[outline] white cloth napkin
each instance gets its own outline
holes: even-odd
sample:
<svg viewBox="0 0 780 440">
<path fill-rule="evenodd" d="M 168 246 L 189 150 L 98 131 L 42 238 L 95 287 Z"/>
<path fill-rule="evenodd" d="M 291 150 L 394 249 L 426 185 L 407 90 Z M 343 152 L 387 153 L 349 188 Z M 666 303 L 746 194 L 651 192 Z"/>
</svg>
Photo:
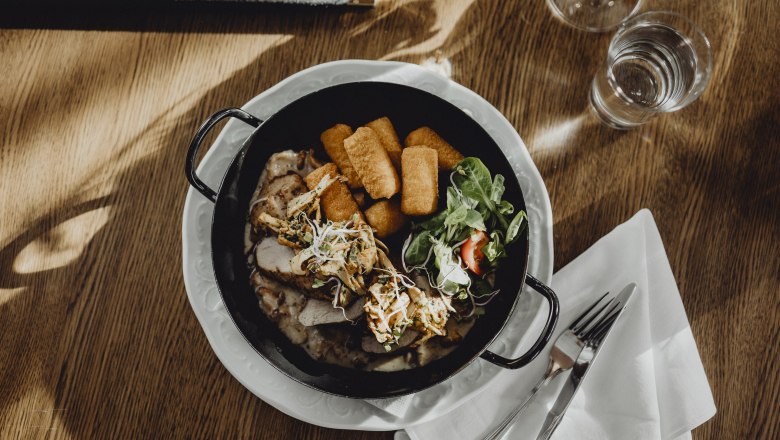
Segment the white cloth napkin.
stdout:
<svg viewBox="0 0 780 440">
<path fill-rule="evenodd" d="M 711 392 L 685 312 L 657 228 L 649 210 L 642 210 L 627 222 L 619 226 L 555 275 L 551 285 L 560 298 L 561 315 L 554 339 L 583 310 L 606 291 L 616 293 L 629 283 L 635 282 L 639 288 L 602 350 L 553 438 L 564 439 L 667 439 L 690 438 L 690 431 L 713 416 L 716 410 Z M 547 367 L 549 347 L 534 362 L 523 368 L 502 376 L 475 397 L 453 411 L 435 420 L 407 428 L 406 433 L 413 440 L 441 439 L 480 439 L 493 429 L 527 394 Z M 513 439 L 535 438 L 566 376 L 562 375 L 531 403 L 506 438 Z"/>
</svg>

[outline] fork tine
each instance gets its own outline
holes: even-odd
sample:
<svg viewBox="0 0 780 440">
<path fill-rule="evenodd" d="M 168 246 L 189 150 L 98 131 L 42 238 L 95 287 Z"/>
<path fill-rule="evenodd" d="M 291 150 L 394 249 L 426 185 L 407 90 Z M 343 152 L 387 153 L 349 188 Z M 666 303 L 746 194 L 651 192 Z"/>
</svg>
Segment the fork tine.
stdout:
<svg viewBox="0 0 780 440">
<path fill-rule="evenodd" d="M 588 315 L 590 311 L 596 307 L 610 292 L 606 292 L 606 293 L 596 301 L 587 309 L 579 315 L 575 321 L 570 324 L 569 329 L 573 331 L 580 321 Z"/>
<path fill-rule="evenodd" d="M 573 332 L 579 335 L 585 334 L 591 328 L 593 324 L 598 323 L 602 319 L 604 315 L 604 311 L 610 308 L 615 300 L 613 297 L 611 300 L 596 310 L 596 311 L 589 315 L 587 319 L 576 327 Z"/>
<path fill-rule="evenodd" d="M 620 300 L 619 302 L 616 298 L 611 301 L 611 305 L 593 324 L 588 330 L 582 333 L 586 336 L 595 332 L 602 328 L 610 326 L 608 322 L 610 315 L 615 315 L 621 307 Z"/>
<path fill-rule="evenodd" d="M 609 330 L 619 314 L 621 309 L 618 304 L 617 310 L 615 310 L 610 314 L 608 315 L 590 331 L 586 337 L 587 340 L 595 342 L 600 341 L 605 334 Z"/>
</svg>

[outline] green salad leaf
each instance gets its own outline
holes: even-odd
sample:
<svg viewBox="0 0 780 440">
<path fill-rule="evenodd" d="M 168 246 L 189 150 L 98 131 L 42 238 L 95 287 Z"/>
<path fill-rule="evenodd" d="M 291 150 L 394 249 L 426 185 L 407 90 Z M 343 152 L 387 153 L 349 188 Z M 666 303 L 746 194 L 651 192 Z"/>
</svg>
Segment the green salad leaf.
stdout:
<svg viewBox="0 0 780 440">
<path fill-rule="evenodd" d="M 527 224 L 527 217 L 525 211 L 520 211 L 512 220 L 509 225 L 506 232 L 506 244 L 509 244 L 515 241 L 519 234 L 522 229 L 520 228 L 525 228 Z"/>
<path fill-rule="evenodd" d="M 489 202 L 485 205 L 493 205 L 491 198 L 492 190 L 492 185 L 490 173 L 485 165 L 478 158 L 472 157 L 464 159 L 456 165 L 453 180 L 455 184 L 462 194 L 479 202 Z"/>
<path fill-rule="evenodd" d="M 470 277 L 455 258 L 451 247 L 439 241 L 435 241 L 433 249 L 435 257 L 435 267 L 439 270 L 436 278 L 436 282 L 442 292 L 451 295 L 458 295 L 462 289 L 470 284 Z"/>
<path fill-rule="evenodd" d="M 465 225 L 475 230 L 486 231 L 486 227 L 484 223 L 483 216 L 477 211 L 473 209 L 469 209 L 467 212 L 463 222 Z"/>
<path fill-rule="evenodd" d="M 505 200 L 501 200 L 497 207 L 498 212 L 504 215 L 508 215 L 513 213 L 514 211 L 514 207 L 512 204 Z"/>
<path fill-rule="evenodd" d="M 406 263 L 414 266 L 422 264 L 425 262 L 433 244 L 433 240 L 430 231 L 424 230 L 414 236 L 406 250 L 405 255 Z"/>
<path fill-rule="evenodd" d="M 497 174 L 493 179 L 491 189 L 490 200 L 497 204 L 501 203 L 501 198 L 505 190 L 504 182 L 504 178 L 502 174 Z"/>
<path fill-rule="evenodd" d="M 500 231 L 493 231 L 490 235 L 491 239 L 481 250 L 489 262 L 493 263 L 506 255 L 503 242 L 502 235 Z"/>
</svg>

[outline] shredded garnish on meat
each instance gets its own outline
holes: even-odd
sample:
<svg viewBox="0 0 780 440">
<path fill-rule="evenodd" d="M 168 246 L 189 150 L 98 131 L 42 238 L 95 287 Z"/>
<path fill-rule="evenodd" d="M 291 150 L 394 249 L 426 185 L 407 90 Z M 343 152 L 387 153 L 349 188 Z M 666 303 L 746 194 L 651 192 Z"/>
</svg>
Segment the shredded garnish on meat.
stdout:
<svg viewBox="0 0 780 440">
<path fill-rule="evenodd" d="M 446 336 L 445 326 L 449 315 L 448 309 L 450 297 L 433 297 L 416 287 L 408 277 L 397 272 L 393 269 L 385 269 L 386 274 L 379 275 L 376 282 L 369 288 L 369 295 L 366 299 L 364 307 L 368 320 L 369 329 L 373 332 L 379 342 L 389 351 L 392 343 L 397 344 L 406 329 L 411 325 L 423 335 L 416 341 L 412 346 L 418 346 L 434 336 Z"/>
</svg>

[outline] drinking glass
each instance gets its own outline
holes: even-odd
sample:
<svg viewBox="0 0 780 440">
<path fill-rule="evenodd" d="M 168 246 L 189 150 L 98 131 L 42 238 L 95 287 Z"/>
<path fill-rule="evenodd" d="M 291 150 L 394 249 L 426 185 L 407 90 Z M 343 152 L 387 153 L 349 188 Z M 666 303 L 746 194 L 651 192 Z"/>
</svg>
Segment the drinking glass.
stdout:
<svg viewBox="0 0 780 440">
<path fill-rule="evenodd" d="M 658 114 L 679 110 L 694 101 L 704 90 L 710 78 L 712 67 L 711 48 L 708 39 L 696 26 L 683 16 L 670 12 L 646 12 L 635 17 L 622 24 L 610 43 L 606 61 L 594 77 L 590 95 L 591 108 L 601 121 L 614 128 L 627 129 L 643 124 Z"/>
<path fill-rule="evenodd" d="M 640 6 L 641 0 L 547 0 L 548 5 L 554 14 L 573 27 L 586 31 L 597 32 L 603 32 L 613 29 L 627 18 L 635 13 Z"/>
</svg>

